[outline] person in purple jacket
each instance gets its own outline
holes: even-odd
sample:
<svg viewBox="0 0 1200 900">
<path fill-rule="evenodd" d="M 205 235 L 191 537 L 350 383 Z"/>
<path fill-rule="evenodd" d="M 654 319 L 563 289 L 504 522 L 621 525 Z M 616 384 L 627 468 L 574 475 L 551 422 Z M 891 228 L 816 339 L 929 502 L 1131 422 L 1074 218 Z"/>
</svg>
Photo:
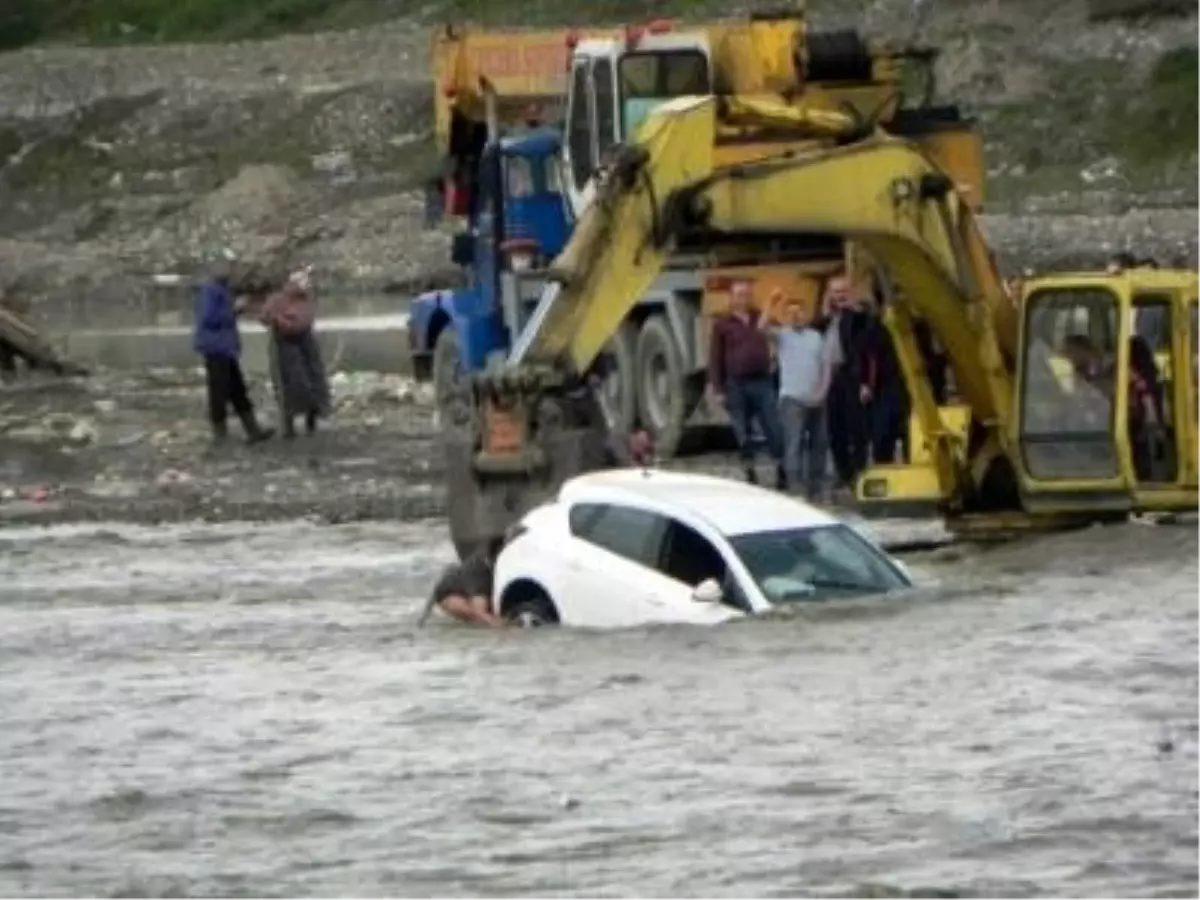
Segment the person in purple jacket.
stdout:
<svg viewBox="0 0 1200 900">
<path fill-rule="evenodd" d="M 243 301 L 234 299 L 230 285 L 231 277 L 229 264 L 225 261 L 197 291 L 194 308 L 193 348 L 204 360 L 210 421 L 215 442 L 223 441 L 227 436 L 227 409 L 232 407 L 243 425 L 248 443 L 256 443 L 270 438 L 274 430 L 261 427 L 256 419 L 240 365 L 241 346 L 237 320 L 245 306 Z"/>
</svg>

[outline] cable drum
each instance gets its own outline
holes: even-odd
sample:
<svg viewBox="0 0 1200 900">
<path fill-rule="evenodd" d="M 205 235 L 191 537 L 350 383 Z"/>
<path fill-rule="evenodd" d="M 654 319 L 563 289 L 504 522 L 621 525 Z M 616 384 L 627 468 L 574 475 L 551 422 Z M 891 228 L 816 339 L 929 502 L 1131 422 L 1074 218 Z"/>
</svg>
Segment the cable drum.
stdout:
<svg viewBox="0 0 1200 900">
<path fill-rule="evenodd" d="M 857 31 L 847 29 L 827 32 L 814 32 L 806 35 L 807 63 L 805 70 L 807 80 L 821 82 L 869 82 L 872 74 L 872 61 L 868 46 L 863 38 Z"/>
</svg>

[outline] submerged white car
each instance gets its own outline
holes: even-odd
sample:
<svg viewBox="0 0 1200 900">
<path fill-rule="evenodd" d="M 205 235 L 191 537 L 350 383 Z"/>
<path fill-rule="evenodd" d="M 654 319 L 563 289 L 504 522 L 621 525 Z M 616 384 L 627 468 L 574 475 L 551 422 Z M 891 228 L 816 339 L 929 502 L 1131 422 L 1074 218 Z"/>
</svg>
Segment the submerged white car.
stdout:
<svg viewBox="0 0 1200 900">
<path fill-rule="evenodd" d="M 526 513 L 496 562 L 493 611 L 521 624 L 616 628 L 656 623 L 712 624 L 765 612 L 790 603 L 890 593 L 913 587 L 905 567 L 854 528 L 808 504 L 773 491 L 729 479 L 657 470 L 626 468 L 581 476 L 564 483 L 556 499 Z"/>
</svg>

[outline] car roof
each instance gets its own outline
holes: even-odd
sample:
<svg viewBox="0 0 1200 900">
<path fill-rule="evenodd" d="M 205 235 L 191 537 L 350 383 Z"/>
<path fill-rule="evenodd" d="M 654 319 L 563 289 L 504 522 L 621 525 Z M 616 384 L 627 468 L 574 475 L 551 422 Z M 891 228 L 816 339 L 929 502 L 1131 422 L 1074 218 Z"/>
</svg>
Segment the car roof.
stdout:
<svg viewBox="0 0 1200 900">
<path fill-rule="evenodd" d="M 702 519 L 719 532 L 727 536 L 793 528 L 805 528 L 836 524 L 838 520 L 814 506 L 781 493 L 728 478 L 655 469 L 623 468 L 582 475 L 565 482 L 558 495 L 559 502 L 628 503 L 685 519 Z"/>
</svg>

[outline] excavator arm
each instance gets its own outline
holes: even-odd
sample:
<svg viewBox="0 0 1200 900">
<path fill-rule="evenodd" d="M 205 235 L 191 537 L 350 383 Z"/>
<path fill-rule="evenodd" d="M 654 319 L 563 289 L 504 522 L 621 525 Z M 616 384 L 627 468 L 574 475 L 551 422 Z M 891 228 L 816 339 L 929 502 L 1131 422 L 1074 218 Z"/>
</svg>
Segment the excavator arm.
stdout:
<svg viewBox="0 0 1200 900">
<path fill-rule="evenodd" d="M 735 108 L 720 97 L 682 98 L 664 104 L 644 123 L 635 142 L 619 148 L 563 253 L 551 264 L 551 278 L 504 371 L 475 382 L 474 490 L 488 473 L 511 475 L 520 469 L 532 481 L 539 463 L 558 472 L 535 495 L 588 465 L 575 452 L 575 464 L 546 465 L 547 442 L 574 430 L 594 443 L 603 427 L 579 382 L 638 300 L 662 270 L 678 239 L 699 233 L 839 235 L 863 247 L 889 273 L 887 321 L 894 337 L 914 407 L 932 441 L 941 490 L 959 509 L 973 505 L 990 470 L 1007 456 L 1017 322 L 973 217 L 949 178 L 915 146 L 830 109 L 785 106 L 768 100 L 738 101 Z M 732 118 L 790 124 L 799 137 L 826 138 L 822 147 L 733 166 L 715 167 L 713 151 L 718 122 Z M 945 350 L 959 389 L 984 433 L 973 449 L 964 447 L 942 426 L 911 328 L 916 317 L 925 320 Z M 520 497 L 508 504 L 515 513 L 529 504 Z M 495 434 L 507 435 L 500 448 Z"/>
</svg>

